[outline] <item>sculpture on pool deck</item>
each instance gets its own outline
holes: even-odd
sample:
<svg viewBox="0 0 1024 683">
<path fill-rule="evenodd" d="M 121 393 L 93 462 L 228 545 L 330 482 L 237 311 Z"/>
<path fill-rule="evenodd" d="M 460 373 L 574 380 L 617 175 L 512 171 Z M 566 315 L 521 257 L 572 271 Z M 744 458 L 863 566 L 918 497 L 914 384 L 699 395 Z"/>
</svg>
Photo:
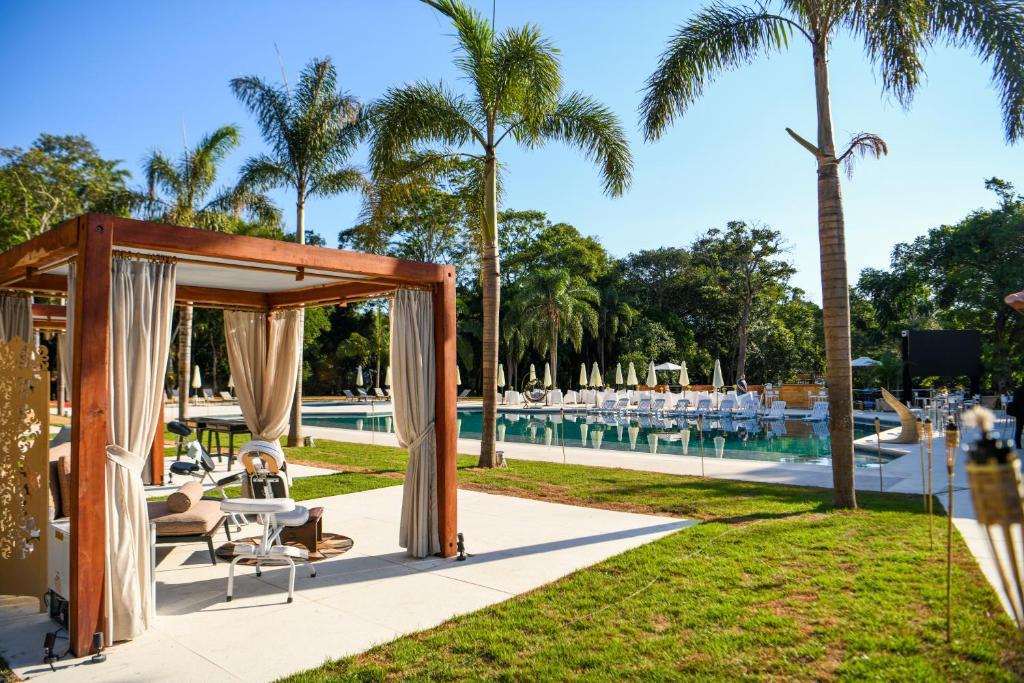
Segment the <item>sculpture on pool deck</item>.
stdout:
<svg viewBox="0 0 1024 683">
<path fill-rule="evenodd" d="M 880 442 L 883 443 L 895 443 L 899 444 L 908 443 L 917 443 L 919 439 L 917 423 L 917 419 L 906 406 L 901 403 L 897 398 L 882 387 L 881 391 L 883 400 L 896 412 L 900 419 L 901 427 L 901 432 L 897 437 Z"/>
</svg>

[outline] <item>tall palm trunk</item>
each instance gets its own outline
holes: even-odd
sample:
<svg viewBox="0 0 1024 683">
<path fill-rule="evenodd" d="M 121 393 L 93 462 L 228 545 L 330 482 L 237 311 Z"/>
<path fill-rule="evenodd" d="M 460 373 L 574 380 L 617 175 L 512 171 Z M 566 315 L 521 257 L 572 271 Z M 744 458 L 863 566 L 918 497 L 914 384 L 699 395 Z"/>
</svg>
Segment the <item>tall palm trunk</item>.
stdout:
<svg viewBox="0 0 1024 683">
<path fill-rule="evenodd" d="M 557 322 L 553 322 L 552 326 L 550 343 L 551 345 L 549 356 L 550 360 L 552 384 L 552 388 L 557 387 L 558 339 L 558 326 Z"/>
<path fill-rule="evenodd" d="M 482 357 L 481 361 L 483 404 L 481 444 L 479 467 L 495 467 L 495 431 L 497 412 L 497 373 L 500 297 L 500 269 L 497 236 L 496 177 L 496 161 L 493 150 L 489 150 L 485 163 L 485 191 L 484 226 L 482 244 L 482 296 L 483 312 Z"/>
<path fill-rule="evenodd" d="M 830 107 L 828 59 L 828 46 L 825 38 L 820 38 L 814 48 L 814 65 L 818 126 L 818 206 L 819 238 L 826 359 L 826 380 L 828 385 L 834 500 L 836 507 L 857 507 L 854 475 L 852 381 L 849 294 L 846 259 L 844 218 Z"/>
<path fill-rule="evenodd" d="M 296 385 L 292 404 L 287 444 L 291 447 L 299 446 L 302 441 L 302 398 L 304 330 L 304 310 L 299 310 L 299 322 L 300 336 L 298 354 L 298 363 Z M 300 244 L 304 244 L 304 188 L 299 188 L 296 206 L 296 241 Z"/>
<path fill-rule="evenodd" d="M 179 398 L 178 420 L 186 420 L 189 416 L 189 389 L 191 374 L 191 354 L 193 307 L 186 304 L 179 309 L 178 354 L 178 388 Z"/>
<path fill-rule="evenodd" d="M 749 302 L 744 302 L 741 314 L 737 335 L 737 351 L 735 376 L 738 381 L 740 376 L 745 375 L 745 369 L 749 331 L 749 323 L 751 306 Z"/>
</svg>

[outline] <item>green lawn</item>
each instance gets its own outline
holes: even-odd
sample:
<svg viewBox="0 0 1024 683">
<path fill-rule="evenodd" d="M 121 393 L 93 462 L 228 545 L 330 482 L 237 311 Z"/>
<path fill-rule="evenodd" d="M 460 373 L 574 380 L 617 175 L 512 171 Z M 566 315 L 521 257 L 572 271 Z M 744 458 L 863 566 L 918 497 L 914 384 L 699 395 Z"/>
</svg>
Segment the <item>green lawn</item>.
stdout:
<svg viewBox="0 0 1024 683">
<path fill-rule="evenodd" d="M 1024 639 L 1013 627 L 958 535 L 954 539 L 954 643 L 945 645 L 944 523 L 937 523 L 935 551 L 929 550 L 928 525 L 918 497 L 861 493 L 861 511 L 833 511 L 829 491 L 537 462 L 513 461 L 509 467 L 490 471 L 475 469 L 475 458 L 460 457 L 460 487 L 581 505 L 702 519 L 702 524 L 628 552 L 512 600 L 288 679 L 293 681 L 406 679 L 601 680 L 615 678 L 727 680 L 772 678 L 794 680 L 1016 680 L 1024 678 Z M 304 499 L 398 484 L 405 469 L 406 453 L 396 448 L 322 441 L 313 448 L 286 449 L 290 460 L 339 469 L 336 475 L 295 480 L 294 497 Z"/>
<path fill-rule="evenodd" d="M 929 550 L 928 526 L 919 497 L 861 494 L 861 511 L 833 511 L 828 491 L 524 461 L 493 471 L 476 470 L 473 458 L 460 458 L 460 486 L 576 504 L 693 517 L 705 523 L 615 557 L 515 599 L 288 679 L 293 681 L 406 679 L 433 680 L 493 678 L 506 680 L 605 679 L 615 678 L 728 680 L 773 678 L 795 680 L 1016 680 L 1024 677 L 1024 640 L 1007 618 L 958 535 L 954 540 L 954 643 L 945 645 L 944 524 L 938 524 L 935 551 Z M 288 449 L 292 461 L 316 462 L 346 470 L 315 483 L 296 481 L 296 495 L 307 496 L 299 487 L 314 486 L 319 496 L 335 485 L 343 493 L 378 480 L 396 484 L 406 458 L 400 449 L 320 441 L 313 449 Z"/>
</svg>

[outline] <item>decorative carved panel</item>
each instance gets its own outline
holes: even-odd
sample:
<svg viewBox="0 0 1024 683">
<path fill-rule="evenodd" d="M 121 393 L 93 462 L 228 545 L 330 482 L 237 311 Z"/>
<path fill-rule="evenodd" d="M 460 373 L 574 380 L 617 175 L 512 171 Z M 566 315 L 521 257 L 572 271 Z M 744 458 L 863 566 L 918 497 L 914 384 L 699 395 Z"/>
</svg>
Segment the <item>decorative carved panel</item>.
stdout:
<svg viewBox="0 0 1024 683">
<path fill-rule="evenodd" d="M 18 338 L 5 342 L 0 340 L 0 594 L 42 597 L 46 590 L 46 563 L 45 530 L 48 523 L 48 454 L 49 380 L 47 351 Z"/>
</svg>

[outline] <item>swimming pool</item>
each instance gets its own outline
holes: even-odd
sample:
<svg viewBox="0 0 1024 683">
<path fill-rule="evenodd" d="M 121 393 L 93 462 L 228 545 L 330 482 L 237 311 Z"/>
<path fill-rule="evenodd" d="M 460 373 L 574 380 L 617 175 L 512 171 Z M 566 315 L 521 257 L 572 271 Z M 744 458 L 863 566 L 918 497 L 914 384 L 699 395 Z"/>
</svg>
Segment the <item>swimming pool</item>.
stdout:
<svg viewBox="0 0 1024 683">
<path fill-rule="evenodd" d="M 695 456 L 812 464 L 830 464 L 830 441 L 826 424 L 792 420 L 767 422 L 708 419 L 699 424 L 692 419 L 639 416 L 567 414 L 563 418 L 557 414 L 499 413 L 497 425 L 498 442 L 510 442 L 684 456 Z M 309 414 L 303 417 L 305 424 L 363 431 L 394 432 L 392 415 Z M 460 438 L 479 438 L 481 433 L 482 412 L 459 410 L 457 424 Z M 856 466 L 877 467 L 877 461 L 874 455 L 855 453 Z M 871 426 L 855 425 L 855 438 L 874 433 Z"/>
</svg>

